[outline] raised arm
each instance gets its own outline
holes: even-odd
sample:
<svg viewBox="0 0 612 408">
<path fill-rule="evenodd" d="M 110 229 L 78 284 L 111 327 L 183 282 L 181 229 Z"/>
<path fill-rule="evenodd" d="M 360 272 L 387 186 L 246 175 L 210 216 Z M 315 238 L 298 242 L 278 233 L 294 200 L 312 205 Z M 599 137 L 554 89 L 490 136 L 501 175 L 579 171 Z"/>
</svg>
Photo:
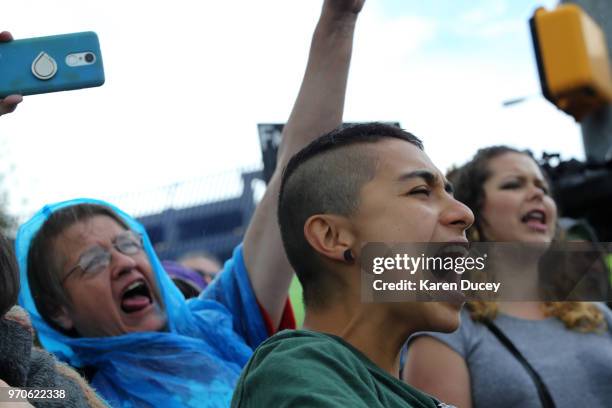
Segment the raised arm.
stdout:
<svg viewBox="0 0 612 408">
<path fill-rule="evenodd" d="M 22 101 L 22 96 L 18 95 L 10 95 L 5 98 L 0 100 L 0 116 L 4 114 L 10 113 L 14 111 L 19 103 Z M 8 31 L 0 32 L 0 42 L 6 42 L 14 40 L 12 36 Z"/>
<path fill-rule="evenodd" d="M 319 20 L 313 35 L 308 62 L 302 84 L 288 121 L 283 130 L 282 142 L 279 148 L 277 166 L 262 200 L 259 204 L 247 230 L 244 242 L 244 259 L 254 291 L 260 304 L 266 309 L 274 324 L 279 323 L 285 304 L 289 285 L 293 275 L 293 271 L 285 255 L 277 222 L 276 211 L 282 171 L 291 156 L 317 137 L 341 125 L 356 19 L 366 0 L 325 0 Z"/>
</svg>

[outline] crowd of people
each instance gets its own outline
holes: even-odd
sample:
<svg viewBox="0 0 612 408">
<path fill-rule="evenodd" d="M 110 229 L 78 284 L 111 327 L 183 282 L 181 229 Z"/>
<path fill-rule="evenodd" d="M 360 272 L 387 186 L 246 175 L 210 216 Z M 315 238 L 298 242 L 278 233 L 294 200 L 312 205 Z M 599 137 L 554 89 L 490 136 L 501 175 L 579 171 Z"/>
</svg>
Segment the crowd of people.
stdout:
<svg viewBox="0 0 612 408">
<path fill-rule="evenodd" d="M 528 153 L 505 145 L 480 149 L 472 160 L 445 177 L 425 153 L 423 141 L 407 131 L 378 122 L 341 127 L 355 28 L 365 0 L 325 0 L 313 37 L 303 81 L 283 134 L 277 166 L 242 241 L 224 264 L 204 253 L 188 254 L 177 262 L 159 260 L 142 224 L 111 204 L 96 199 L 77 199 L 47 205 L 18 229 L 13 250 L 7 239 L 0 236 L 0 386 L 66 389 L 65 400 L 31 401 L 34 406 L 191 407 L 572 407 L 580 404 L 605 407 L 612 398 L 612 314 L 603 304 L 583 302 L 490 302 L 457 300 L 413 302 L 363 302 L 361 262 L 364 246 L 370 242 L 429 242 L 467 245 L 469 241 L 538 243 L 548 245 L 558 238 L 558 213 L 546 176 Z M 305 315 L 303 327 L 297 329 L 288 292 L 294 271 L 302 286 Z M 520 259 L 503 267 L 528 277 L 539 274 L 533 263 Z M 23 99 L 17 94 L 0 100 L 0 115 L 12 112 Z M 2 32 L 0 41 L 12 41 L 10 33 Z"/>
</svg>

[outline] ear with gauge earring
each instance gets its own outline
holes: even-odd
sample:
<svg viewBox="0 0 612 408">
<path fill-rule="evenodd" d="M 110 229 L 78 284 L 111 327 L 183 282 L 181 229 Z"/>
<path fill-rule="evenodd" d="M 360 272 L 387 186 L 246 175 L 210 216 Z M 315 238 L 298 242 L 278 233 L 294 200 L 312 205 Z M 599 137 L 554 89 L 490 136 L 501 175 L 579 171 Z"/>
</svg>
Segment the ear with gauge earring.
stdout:
<svg viewBox="0 0 612 408">
<path fill-rule="evenodd" d="M 351 263 L 355 260 L 351 250 L 350 248 L 349 248 L 345 250 L 343 254 L 344 259 L 347 263 Z"/>
</svg>

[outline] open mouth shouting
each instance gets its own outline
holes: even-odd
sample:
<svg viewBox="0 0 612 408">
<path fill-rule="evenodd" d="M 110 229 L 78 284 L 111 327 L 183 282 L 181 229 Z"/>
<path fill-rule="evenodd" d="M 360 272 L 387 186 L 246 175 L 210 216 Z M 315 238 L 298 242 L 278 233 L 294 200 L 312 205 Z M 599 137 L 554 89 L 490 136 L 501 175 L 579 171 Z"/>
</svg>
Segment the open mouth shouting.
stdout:
<svg viewBox="0 0 612 408">
<path fill-rule="evenodd" d="M 141 273 L 134 273 L 121 282 L 119 286 L 119 295 L 116 299 L 120 310 L 122 325 L 125 332 L 156 331 L 163 329 L 166 323 L 166 315 L 160 300 L 160 295 L 154 283 Z"/>
<path fill-rule="evenodd" d="M 528 226 L 528 228 L 534 231 L 542 233 L 546 233 L 548 231 L 547 218 L 545 211 L 539 209 L 535 209 L 528 212 L 521 217 L 521 222 Z"/>
<path fill-rule="evenodd" d="M 138 278 L 127 285 L 123 290 L 121 296 L 121 308 L 124 313 L 129 314 L 139 312 L 147 308 L 154 303 L 151 292 L 147 283 L 143 278 Z"/>
<path fill-rule="evenodd" d="M 462 259 L 470 255 L 469 250 L 470 246 L 468 242 L 451 242 L 443 244 L 435 244 L 431 256 L 437 260 L 433 264 L 431 269 L 425 275 L 432 282 L 439 284 L 449 284 L 448 289 L 440 291 L 432 292 L 427 293 L 429 300 L 447 302 L 459 307 L 465 302 L 465 295 L 459 288 L 460 286 L 461 274 L 453 268 L 448 266 L 450 262 L 453 264 Z"/>
<path fill-rule="evenodd" d="M 452 242 L 445 244 L 437 244 L 438 248 L 433 257 L 439 258 L 440 262 L 434 262 L 434 268 L 430 271 L 436 278 L 450 282 L 458 282 L 462 273 L 461 271 L 456 271 L 452 268 L 447 268 L 446 263 L 452 260 L 453 264 L 457 259 L 464 258 L 470 255 L 469 250 L 470 246 L 468 242 Z"/>
</svg>

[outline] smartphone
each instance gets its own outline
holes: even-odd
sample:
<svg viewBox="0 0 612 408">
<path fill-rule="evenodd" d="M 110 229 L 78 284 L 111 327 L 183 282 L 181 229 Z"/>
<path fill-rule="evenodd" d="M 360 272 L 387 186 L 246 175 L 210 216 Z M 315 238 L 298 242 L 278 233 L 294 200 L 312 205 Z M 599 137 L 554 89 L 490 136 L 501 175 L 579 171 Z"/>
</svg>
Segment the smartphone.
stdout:
<svg viewBox="0 0 612 408">
<path fill-rule="evenodd" d="M 93 32 L 82 32 L 61 35 L 23 39 L 0 43 L 0 98 L 13 94 L 28 95 L 62 91 L 100 86 L 105 82 L 102 57 L 97 35 Z"/>
</svg>

